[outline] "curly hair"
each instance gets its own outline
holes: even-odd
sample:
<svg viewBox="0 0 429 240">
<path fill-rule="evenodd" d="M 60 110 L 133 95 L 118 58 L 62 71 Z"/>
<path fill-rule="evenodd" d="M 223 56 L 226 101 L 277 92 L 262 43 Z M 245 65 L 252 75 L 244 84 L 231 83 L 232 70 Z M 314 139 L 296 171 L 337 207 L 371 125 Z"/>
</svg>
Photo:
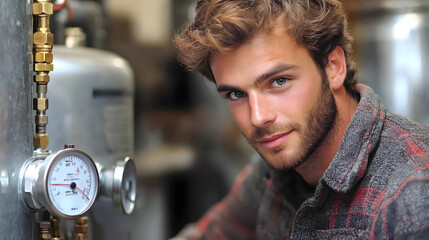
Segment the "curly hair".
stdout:
<svg viewBox="0 0 429 240">
<path fill-rule="evenodd" d="M 196 16 L 193 22 L 189 23 L 174 39 L 179 61 L 186 66 L 188 70 L 199 72 L 214 82 L 209 63 L 211 55 L 219 52 L 228 53 L 247 41 L 257 34 L 267 33 L 280 24 L 284 26 L 297 43 L 307 48 L 312 58 L 320 70 L 324 70 L 327 64 L 328 55 L 339 45 L 344 51 L 346 60 L 347 70 L 344 86 L 348 92 L 352 93 L 352 86 L 356 84 L 356 66 L 352 58 L 352 38 L 347 29 L 347 20 L 341 4 L 338 0 L 198 0 L 196 6 Z"/>
</svg>

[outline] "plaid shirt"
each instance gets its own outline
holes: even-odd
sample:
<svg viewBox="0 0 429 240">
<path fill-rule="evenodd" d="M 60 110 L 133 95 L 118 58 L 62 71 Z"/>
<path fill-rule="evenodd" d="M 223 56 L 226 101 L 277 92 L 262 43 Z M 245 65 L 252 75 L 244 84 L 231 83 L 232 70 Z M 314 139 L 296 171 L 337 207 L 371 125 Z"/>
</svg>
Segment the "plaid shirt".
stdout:
<svg viewBox="0 0 429 240">
<path fill-rule="evenodd" d="M 181 237 L 188 239 L 258 239 L 262 240 L 277 239 L 429 239 L 429 128 L 392 113 L 384 109 L 377 95 L 368 87 L 360 84 L 356 86 L 361 96 L 357 110 L 346 132 L 336 155 L 315 189 L 307 185 L 295 171 L 277 172 L 269 168 L 263 160 L 259 160 L 246 167 L 237 178 L 231 191 L 222 201 L 213 207 L 195 224 L 182 231 Z"/>
</svg>

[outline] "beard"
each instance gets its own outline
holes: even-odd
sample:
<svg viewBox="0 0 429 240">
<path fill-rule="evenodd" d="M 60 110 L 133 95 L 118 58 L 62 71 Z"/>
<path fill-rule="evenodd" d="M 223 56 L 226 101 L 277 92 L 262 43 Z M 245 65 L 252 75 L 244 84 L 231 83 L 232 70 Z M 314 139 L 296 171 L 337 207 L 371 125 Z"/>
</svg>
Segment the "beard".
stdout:
<svg viewBox="0 0 429 240">
<path fill-rule="evenodd" d="M 295 168 L 302 164 L 304 162 L 318 149 L 331 130 L 332 132 L 335 127 L 335 122 L 337 118 L 338 112 L 334 97 L 330 89 L 326 74 L 323 70 L 322 77 L 322 85 L 317 98 L 317 101 L 305 116 L 305 127 L 295 122 L 290 122 L 272 125 L 266 128 L 256 128 L 250 136 L 246 136 L 247 139 L 252 146 L 271 167 L 277 170 L 285 170 Z M 292 153 L 279 154 L 287 147 L 287 143 L 276 148 L 270 149 L 268 153 L 258 149 L 254 144 L 255 140 L 267 136 L 280 132 L 288 132 L 293 130 L 300 134 L 298 146 Z"/>
</svg>

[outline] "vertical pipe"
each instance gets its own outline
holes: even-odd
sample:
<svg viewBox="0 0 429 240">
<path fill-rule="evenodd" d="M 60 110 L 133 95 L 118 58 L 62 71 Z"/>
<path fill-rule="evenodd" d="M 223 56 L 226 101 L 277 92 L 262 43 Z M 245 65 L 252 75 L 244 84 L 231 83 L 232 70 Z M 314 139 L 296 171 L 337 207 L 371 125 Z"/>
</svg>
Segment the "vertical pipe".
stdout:
<svg viewBox="0 0 429 240">
<path fill-rule="evenodd" d="M 32 108 L 31 104 L 32 38 L 32 6 L 30 0 L 0 0 L 0 7 L 0 128 L 0 218 L 2 222 L 0 226 L 0 239 L 34 239 L 34 216 L 24 213 L 20 205 L 18 195 L 18 185 L 19 173 L 24 161 L 32 156 L 33 149 L 32 144 Z"/>
<path fill-rule="evenodd" d="M 53 61 L 52 51 L 53 43 L 53 35 L 50 31 L 50 26 L 49 21 L 50 17 L 53 13 L 53 5 L 50 0 L 35 0 L 33 4 L 33 12 L 37 26 L 36 30 L 33 35 L 34 67 L 35 75 L 34 80 L 36 84 L 36 96 L 33 100 L 33 109 L 36 110 L 35 123 L 35 134 L 33 139 L 34 147 L 40 151 L 47 151 L 46 148 L 50 142 L 46 131 L 46 126 L 48 123 L 48 117 L 45 111 L 48 109 L 47 86 L 50 79 L 49 72 L 53 70 L 52 60 Z"/>
</svg>

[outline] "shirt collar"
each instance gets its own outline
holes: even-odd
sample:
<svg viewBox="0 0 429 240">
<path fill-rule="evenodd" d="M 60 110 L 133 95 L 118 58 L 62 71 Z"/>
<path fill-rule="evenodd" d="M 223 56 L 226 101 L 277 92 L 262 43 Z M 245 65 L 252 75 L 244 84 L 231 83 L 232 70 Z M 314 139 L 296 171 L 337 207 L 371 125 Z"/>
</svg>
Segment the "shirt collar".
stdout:
<svg viewBox="0 0 429 240">
<path fill-rule="evenodd" d="M 355 89 L 360 93 L 360 100 L 356 112 L 351 121 L 348 127 L 337 152 L 334 158 L 321 180 L 326 182 L 327 185 L 337 192 L 346 192 L 353 188 L 366 172 L 368 162 L 371 153 L 377 145 L 380 138 L 381 133 L 385 116 L 385 112 L 384 108 L 381 104 L 378 96 L 374 93 L 372 89 L 365 85 L 361 84 L 356 84 Z"/>
</svg>

